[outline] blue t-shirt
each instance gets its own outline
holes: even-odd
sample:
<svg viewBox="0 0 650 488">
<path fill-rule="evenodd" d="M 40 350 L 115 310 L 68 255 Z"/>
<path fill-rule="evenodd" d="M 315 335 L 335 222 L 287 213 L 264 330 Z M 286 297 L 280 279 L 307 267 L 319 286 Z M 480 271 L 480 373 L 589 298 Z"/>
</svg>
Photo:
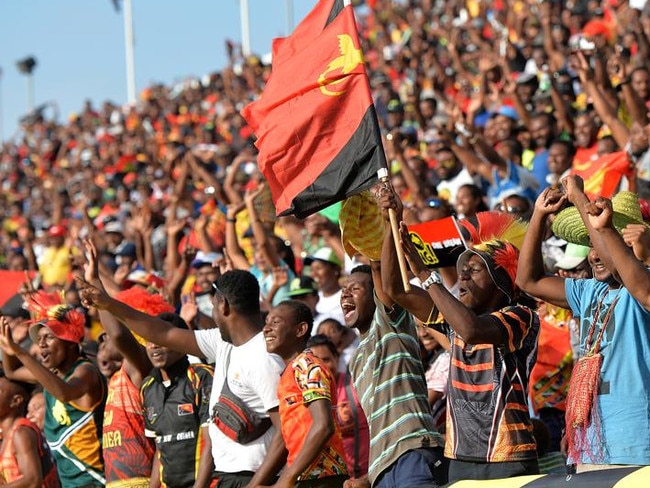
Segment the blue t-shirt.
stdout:
<svg viewBox="0 0 650 488">
<path fill-rule="evenodd" d="M 252 273 L 258 281 L 262 297 L 266 298 L 273 285 L 274 280 L 272 273 L 265 274 L 260 268 L 255 265 L 250 268 L 251 275 Z M 289 282 L 296 276 L 293 272 L 283 260 L 279 261 L 281 266 L 287 267 L 288 271 L 288 283 L 279 288 L 273 298 L 271 305 L 274 307 L 283 301 L 288 299 L 288 294 L 290 290 Z"/>
<path fill-rule="evenodd" d="M 548 168 L 548 158 L 549 152 L 547 149 L 543 149 L 535 154 L 532 161 L 532 167 L 531 172 L 537 181 L 539 186 L 538 189 L 538 194 L 542 192 L 549 185 L 546 179 L 550 172 Z"/>
<path fill-rule="evenodd" d="M 602 444 L 596 444 L 598 437 L 593 425 L 588 428 L 587 437 L 592 445 L 591 451 L 595 453 L 602 451 L 602 459 L 592 459 L 586 453 L 576 462 L 602 464 L 627 464 L 650 465 L 650 313 L 624 288 L 609 290 L 607 284 L 592 279 L 586 280 L 566 279 L 565 286 L 567 300 L 580 326 L 580 357 L 586 354 L 586 338 L 600 300 L 604 297 L 599 314 L 601 324 L 612 302 L 620 295 L 606 329 L 601 344 L 602 362 L 598 400 L 601 428 L 600 438 Z M 593 338 L 599 334 L 597 327 Z"/>
</svg>

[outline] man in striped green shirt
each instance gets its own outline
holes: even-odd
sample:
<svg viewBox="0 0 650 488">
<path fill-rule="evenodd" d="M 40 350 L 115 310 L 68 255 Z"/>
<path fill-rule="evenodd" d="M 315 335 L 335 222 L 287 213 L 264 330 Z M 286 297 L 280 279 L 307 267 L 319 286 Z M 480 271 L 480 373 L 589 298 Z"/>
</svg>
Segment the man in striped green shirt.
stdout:
<svg viewBox="0 0 650 488">
<path fill-rule="evenodd" d="M 446 483 L 446 464 L 442 453 L 443 439 L 436 431 L 428 402 L 427 391 L 417 334 L 412 317 L 382 291 L 380 262 L 373 262 L 371 266 L 364 265 L 353 269 L 342 290 L 341 303 L 347 326 L 357 328 L 361 334 L 361 342 L 350 364 L 350 370 L 358 396 L 368 421 L 370 433 L 370 460 L 368 478 L 373 488 L 414 488 L 438 486 Z M 384 247 L 393 246 L 391 234 L 387 233 Z"/>
</svg>

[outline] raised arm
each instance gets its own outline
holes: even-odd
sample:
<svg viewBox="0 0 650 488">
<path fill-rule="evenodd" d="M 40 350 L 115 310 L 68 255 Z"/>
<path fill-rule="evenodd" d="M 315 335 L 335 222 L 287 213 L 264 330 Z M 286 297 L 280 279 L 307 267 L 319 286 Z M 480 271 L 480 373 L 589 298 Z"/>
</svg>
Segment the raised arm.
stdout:
<svg viewBox="0 0 650 488">
<path fill-rule="evenodd" d="M 404 292 L 397 263 L 396 254 L 391 231 L 388 231 L 382 252 L 382 276 L 387 294 L 399 304 L 425 323 L 429 323 L 437 314 L 436 309 L 440 311 L 449 325 L 467 342 L 472 344 L 487 343 L 493 343 L 498 344 L 503 342 L 502 332 L 490 318 L 477 315 L 463 304 L 446 290 L 441 281 L 430 286 L 427 291 L 413 286 L 410 293 Z M 401 242 L 410 265 L 422 281 L 426 280 L 431 274 L 420 258 L 410 240 L 406 226 L 402 224 Z M 380 191 L 378 202 L 385 214 L 390 207 L 399 212 L 402 208 L 396 195 L 391 191 Z"/>
<path fill-rule="evenodd" d="M 516 285 L 526 293 L 542 300 L 564 308 L 569 308 L 566 296 L 563 278 L 556 276 L 549 276 L 545 274 L 541 253 L 541 246 L 544 236 L 549 215 L 558 211 L 567 199 L 557 190 L 546 188 L 537 199 L 524 241 L 520 253 L 516 278 Z"/>
<path fill-rule="evenodd" d="M 91 306 L 108 312 L 123 323 L 130 329 L 147 340 L 155 344 L 167 347 L 174 350 L 199 357 L 203 355 L 199 348 L 193 331 L 188 329 L 180 329 L 163 320 L 141 312 L 108 296 L 102 289 L 95 286 L 79 276 L 75 276 L 82 303 L 86 308 Z"/>
<path fill-rule="evenodd" d="M 88 365 L 83 365 L 75 369 L 73 373 L 66 381 L 45 367 L 26 350 L 14 342 L 10 326 L 6 320 L 1 320 L 0 325 L 0 342 L 4 355 L 12 356 L 13 365 L 17 364 L 14 359 L 20 361 L 26 369 L 30 372 L 32 377 L 31 382 L 39 383 L 51 394 L 60 401 L 65 403 L 73 401 L 82 407 L 90 408 L 96 404 L 101 398 L 103 391 L 98 371 Z M 23 381 L 29 381 L 29 377 L 16 374 L 21 368 L 5 372 L 10 379 L 21 380 L 20 376 L 23 376 Z"/>
<path fill-rule="evenodd" d="M 124 365 L 126 372 L 133 383 L 137 387 L 141 386 L 142 381 L 148 374 L 152 367 L 151 363 L 143 346 L 139 344 L 131 332 L 113 316 L 105 310 L 99 310 L 99 315 L 101 323 L 111 342 L 126 359 Z M 86 281 L 93 284 L 99 288 L 103 288 L 99 277 L 98 268 L 97 251 L 91 240 L 84 240 L 84 245 L 87 261 L 84 266 L 84 274 Z"/>
<path fill-rule="evenodd" d="M 590 202 L 585 205 L 586 218 L 589 222 L 589 227 L 590 234 L 595 233 L 599 234 L 600 239 L 593 239 L 595 249 L 599 256 L 607 254 L 611 259 L 623 285 L 629 292 L 646 310 L 650 310 L 650 272 L 642 262 L 636 258 L 631 248 L 627 246 L 612 224 L 613 209 L 610 200 L 600 197 L 594 202 Z"/>
</svg>

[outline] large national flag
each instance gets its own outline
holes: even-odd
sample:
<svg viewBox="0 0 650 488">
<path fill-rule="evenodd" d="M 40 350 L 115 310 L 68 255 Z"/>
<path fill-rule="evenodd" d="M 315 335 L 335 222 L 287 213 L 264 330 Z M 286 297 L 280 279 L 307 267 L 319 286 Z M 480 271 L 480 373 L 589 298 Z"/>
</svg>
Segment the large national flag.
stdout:
<svg viewBox="0 0 650 488">
<path fill-rule="evenodd" d="M 302 218 L 368 188 L 377 182 L 376 170 L 386 166 L 377 120 L 359 41 L 352 7 L 341 0 L 321 0 L 288 38 L 274 40 L 272 53 L 273 70 L 261 98 L 243 108 L 242 113 L 257 136 L 258 164 L 269 184 L 278 215 L 292 214 Z"/>
</svg>

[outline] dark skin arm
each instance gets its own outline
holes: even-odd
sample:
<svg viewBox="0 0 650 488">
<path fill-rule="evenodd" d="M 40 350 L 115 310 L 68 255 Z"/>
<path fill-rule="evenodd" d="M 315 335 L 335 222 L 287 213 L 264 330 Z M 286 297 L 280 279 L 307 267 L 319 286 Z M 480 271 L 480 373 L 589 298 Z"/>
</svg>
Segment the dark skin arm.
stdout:
<svg viewBox="0 0 650 488">
<path fill-rule="evenodd" d="M 156 452 L 153 459 L 151 475 L 149 485 L 150 488 L 160 488 L 161 484 L 160 475 L 160 466 L 159 453 L 156 447 Z"/>
<path fill-rule="evenodd" d="M 308 409 L 313 421 L 304 442 L 303 448 L 292 464 L 292 465 L 285 468 L 277 483 L 272 486 L 275 488 L 290 488 L 294 486 L 297 479 L 315 458 L 323 448 L 335 431 L 334 423 L 331 411 L 331 404 L 329 400 L 322 399 L 308 403 Z"/>
<path fill-rule="evenodd" d="M 430 316 L 435 316 L 434 307 L 441 312 L 449 324 L 468 344 L 499 344 L 503 342 L 502 332 L 489 317 L 477 315 L 459 301 L 445 289 L 443 285 L 433 285 L 426 291 L 416 287 L 412 287 L 412 293 L 407 294 L 399 291 L 402 286 L 400 281 L 392 235 L 390 240 L 385 240 L 382 250 L 382 260 L 384 264 L 382 275 L 387 292 L 403 307 L 424 322 L 428 321 Z M 406 226 L 402 223 L 401 230 L 401 243 L 411 270 L 423 281 L 431 275 L 412 244 Z M 400 205 L 397 197 L 391 190 L 386 190 L 379 193 L 378 204 L 383 211 L 392 208 L 398 212 Z"/>
<path fill-rule="evenodd" d="M 39 488 L 42 484 L 41 466 L 37 434 L 30 427 L 20 427 L 14 432 L 13 439 L 13 447 L 18 466 L 22 476 L 18 479 L 12 482 L 1 485 L 6 488 Z"/>
<path fill-rule="evenodd" d="M 141 312 L 108 296 L 103 290 L 93 285 L 80 277 L 75 277 L 83 305 L 87 307 L 92 306 L 101 310 L 107 311 L 133 331 L 147 340 L 161 346 L 167 347 L 176 351 L 200 357 L 202 353 L 199 348 L 193 330 L 180 329 L 165 321 Z"/>
<path fill-rule="evenodd" d="M 567 199 L 557 190 L 547 188 L 537 199 L 524 241 L 520 253 L 516 278 L 516 284 L 523 291 L 537 298 L 563 308 L 569 308 L 565 293 L 564 278 L 556 276 L 547 276 L 545 273 L 541 253 L 541 246 L 549 215 L 558 211 Z"/>
<path fill-rule="evenodd" d="M 281 431 L 280 416 L 277 408 L 268 411 L 275 431 L 271 441 L 264 460 L 262 464 L 258 469 L 246 488 L 250 488 L 258 486 L 262 484 L 271 482 L 286 462 L 288 454 Z"/>
<path fill-rule="evenodd" d="M 208 431 L 208 426 L 206 425 L 201 427 L 201 435 L 205 442 L 199 463 L 199 467 L 194 485 L 194 488 L 206 488 L 210 485 L 212 474 L 214 470 L 214 464 L 211 452 L 211 440 Z"/>
<path fill-rule="evenodd" d="M 227 254 L 232 261 L 233 266 L 237 269 L 249 270 L 251 266 L 246 257 L 239 243 L 236 228 L 236 217 L 245 207 L 245 203 L 242 201 L 241 203 L 228 205 L 227 212 L 225 235 L 225 246 Z"/>
<path fill-rule="evenodd" d="M 145 349 L 137 341 L 128 329 L 109 313 L 104 310 L 99 310 L 99 314 L 100 320 L 105 331 L 113 344 L 126 360 L 124 364 L 125 371 L 135 386 L 139 388 L 143 380 L 151 370 L 152 366 Z M 86 240 L 83 242 L 87 259 L 84 268 L 85 279 L 99 288 L 102 288 L 98 270 L 97 250 L 91 240 Z"/>
<path fill-rule="evenodd" d="M 590 225 L 590 236 L 592 232 L 600 234 L 600 239 L 594 239 L 594 247 L 599 256 L 608 254 L 613 262 L 623 284 L 629 292 L 646 310 L 650 310 L 650 274 L 643 263 L 635 257 L 634 253 L 625 243 L 612 224 L 612 217 L 613 213 L 611 201 L 601 197 L 594 202 L 590 202 L 586 207 L 586 215 Z"/>
</svg>

